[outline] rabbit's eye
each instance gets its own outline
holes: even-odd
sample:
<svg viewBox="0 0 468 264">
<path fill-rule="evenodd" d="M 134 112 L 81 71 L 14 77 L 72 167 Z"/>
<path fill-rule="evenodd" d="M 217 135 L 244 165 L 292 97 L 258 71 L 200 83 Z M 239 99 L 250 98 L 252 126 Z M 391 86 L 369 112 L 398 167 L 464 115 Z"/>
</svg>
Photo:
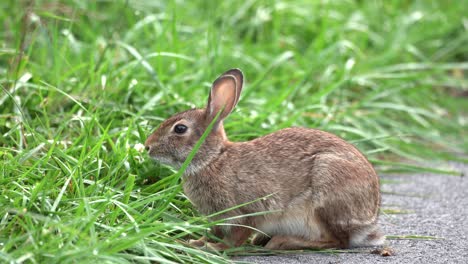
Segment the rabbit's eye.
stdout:
<svg viewBox="0 0 468 264">
<path fill-rule="evenodd" d="M 174 128 L 174 132 L 178 134 L 182 134 L 186 132 L 187 130 L 187 126 L 180 124 L 176 125 Z"/>
</svg>

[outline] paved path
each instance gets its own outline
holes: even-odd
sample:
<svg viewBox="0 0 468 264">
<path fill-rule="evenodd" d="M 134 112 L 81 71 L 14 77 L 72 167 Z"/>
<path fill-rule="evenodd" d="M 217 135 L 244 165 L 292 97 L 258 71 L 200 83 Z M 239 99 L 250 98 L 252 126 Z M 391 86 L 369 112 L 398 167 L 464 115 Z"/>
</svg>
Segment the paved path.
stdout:
<svg viewBox="0 0 468 264">
<path fill-rule="evenodd" d="M 382 228 L 387 235 L 413 235 L 439 237 L 441 239 L 431 240 L 405 240 L 391 239 L 387 241 L 388 246 L 396 252 L 394 256 L 384 257 L 369 253 L 370 249 L 362 249 L 362 253 L 351 253 L 329 254 L 320 253 L 292 254 L 277 256 L 258 256 L 246 257 L 239 260 L 265 264 L 288 263 L 356 263 L 362 264 L 371 263 L 468 263 L 468 164 L 449 163 L 452 169 L 464 172 L 464 177 L 442 175 L 424 174 L 388 176 L 381 177 L 384 179 L 397 182 L 384 184 L 382 188 L 383 192 L 383 209 L 391 208 L 408 212 L 401 214 L 388 214 L 379 216 Z"/>
</svg>

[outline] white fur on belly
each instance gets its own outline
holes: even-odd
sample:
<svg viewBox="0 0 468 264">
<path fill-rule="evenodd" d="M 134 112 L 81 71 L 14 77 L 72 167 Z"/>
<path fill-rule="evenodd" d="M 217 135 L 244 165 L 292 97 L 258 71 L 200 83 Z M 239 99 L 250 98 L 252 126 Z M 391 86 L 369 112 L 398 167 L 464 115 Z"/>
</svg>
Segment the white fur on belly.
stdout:
<svg viewBox="0 0 468 264">
<path fill-rule="evenodd" d="M 294 209 L 290 209 L 284 212 L 277 214 L 265 215 L 263 221 L 259 222 L 257 226 L 258 229 L 270 236 L 279 235 L 288 235 L 300 237 L 310 240 L 319 240 L 322 234 L 320 227 L 313 214 L 313 210 L 301 210 L 304 208 L 296 208 Z"/>
</svg>

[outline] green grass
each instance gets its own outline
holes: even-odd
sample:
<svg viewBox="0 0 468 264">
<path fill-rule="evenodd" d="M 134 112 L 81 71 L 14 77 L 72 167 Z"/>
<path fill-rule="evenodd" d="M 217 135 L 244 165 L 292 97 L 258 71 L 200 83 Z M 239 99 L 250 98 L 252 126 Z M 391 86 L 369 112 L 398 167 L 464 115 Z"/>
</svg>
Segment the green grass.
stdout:
<svg viewBox="0 0 468 264">
<path fill-rule="evenodd" d="M 410 161 L 424 165 L 430 160 L 468 160 L 455 153 L 467 153 L 467 108 L 466 99 L 468 62 L 467 5 L 462 1 L 217 1 L 72 1 L 23 1 L 7 0 L 0 3 L 0 87 L 0 193 L 0 262 L 23 263 L 61 263 L 92 262 L 138 263 L 227 262 L 226 256 L 192 249 L 183 244 L 189 234 L 197 236 L 206 232 L 209 224 L 193 210 L 178 184 L 178 174 L 167 168 L 157 166 L 135 148 L 164 119 L 181 110 L 204 106 L 210 84 L 221 72 L 233 67 L 243 68 L 247 81 L 241 101 L 225 126 L 231 141 L 247 140 L 292 125 L 318 128 L 335 133 L 356 144 L 382 172 L 409 172 L 420 171 L 455 174 L 450 168 L 426 168 L 403 164 Z"/>
<path fill-rule="evenodd" d="M 431 236 L 412 235 L 387 235 L 386 238 L 392 240 L 432 240 L 443 239 L 443 238 Z"/>
</svg>

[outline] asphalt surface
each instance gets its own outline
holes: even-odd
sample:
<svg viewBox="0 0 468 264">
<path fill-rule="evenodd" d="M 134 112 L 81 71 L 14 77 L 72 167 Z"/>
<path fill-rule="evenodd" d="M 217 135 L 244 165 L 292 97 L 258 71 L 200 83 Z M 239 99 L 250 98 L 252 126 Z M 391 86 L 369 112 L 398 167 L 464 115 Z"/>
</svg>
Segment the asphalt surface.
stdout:
<svg viewBox="0 0 468 264">
<path fill-rule="evenodd" d="M 425 240 L 421 239 L 403 239 L 391 238 L 386 240 L 386 246 L 394 251 L 394 255 L 384 257 L 377 254 L 371 254 L 372 249 L 358 249 L 359 253 L 341 253 L 337 254 L 319 253 L 293 253 L 285 255 L 267 256 L 252 256 L 232 259 L 236 261 L 245 261 L 263 264 L 296 263 L 357 263 L 362 264 L 375 263 L 468 263 L 468 164 L 448 163 L 449 167 L 454 170 L 463 172 L 464 176 L 456 176 L 425 174 L 403 175 L 386 175 L 381 178 L 393 181 L 382 185 L 383 196 L 382 201 L 382 209 L 393 209 L 401 214 L 381 214 L 379 222 L 386 235 L 403 236 L 410 235 L 437 237 L 438 239 Z"/>
</svg>

